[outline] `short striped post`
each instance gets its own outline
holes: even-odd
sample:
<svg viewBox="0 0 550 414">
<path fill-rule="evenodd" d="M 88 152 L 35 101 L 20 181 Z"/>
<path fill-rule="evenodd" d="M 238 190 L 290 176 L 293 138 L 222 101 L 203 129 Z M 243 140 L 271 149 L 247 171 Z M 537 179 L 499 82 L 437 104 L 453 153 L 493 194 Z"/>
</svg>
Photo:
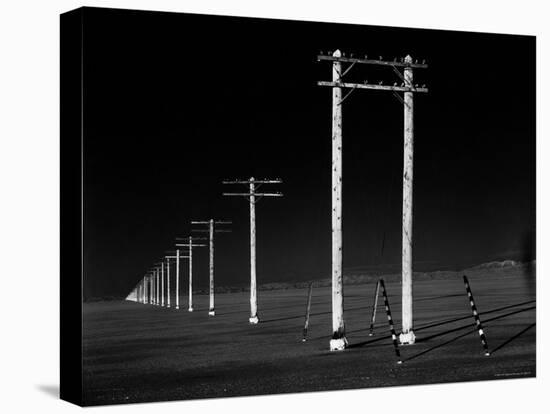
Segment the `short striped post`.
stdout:
<svg viewBox="0 0 550 414">
<path fill-rule="evenodd" d="M 369 336 L 373 336 L 374 334 L 374 326 L 376 317 L 376 313 L 378 304 L 378 300 L 380 285 L 380 281 L 377 281 L 374 298 L 372 312 L 370 327 L 369 332 Z"/>
<path fill-rule="evenodd" d="M 384 300 L 385 308 L 387 315 L 388 321 L 390 328 L 393 343 L 396 355 L 398 359 L 397 363 L 402 365 L 402 362 L 398 345 L 397 338 L 395 331 L 388 299 L 386 290 L 384 282 L 382 278 L 380 278 L 379 282 L 382 289 Z"/>
<path fill-rule="evenodd" d="M 303 337 L 302 342 L 306 342 L 309 324 L 310 313 L 312 296 L 313 282 L 311 282 L 309 286 L 309 289 L 307 303 L 306 309 L 305 320 L 303 331 Z"/>
<path fill-rule="evenodd" d="M 474 300 L 471 290 L 469 282 L 466 276 L 467 275 L 463 275 L 464 284 L 466 289 L 471 308 L 475 321 L 476 327 L 478 331 L 481 341 L 483 347 L 485 351 L 485 356 L 491 356 L 488 348 L 488 344 L 485 336 L 480 318 Z"/>
</svg>

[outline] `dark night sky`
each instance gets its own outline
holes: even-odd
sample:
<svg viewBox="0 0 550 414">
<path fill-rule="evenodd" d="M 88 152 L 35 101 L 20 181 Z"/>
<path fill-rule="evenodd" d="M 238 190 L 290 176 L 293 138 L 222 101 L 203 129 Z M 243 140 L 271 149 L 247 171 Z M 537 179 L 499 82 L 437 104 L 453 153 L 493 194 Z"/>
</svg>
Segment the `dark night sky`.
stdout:
<svg viewBox="0 0 550 414">
<path fill-rule="evenodd" d="M 249 277 L 248 202 L 243 198 L 221 197 L 222 191 L 237 189 L 220 184 L 225 178 L 282 178 L 285 183 L 269 188 L 284 192 L 284 198 L 262 200 L 257 204 L 258 283 L 328 277 L 330 273 L 331 217 L 331 89 L 315 85 L 318 80 L 331 80 L 331 64 L 316 61 L 317 52 L 337 49 L 387 59 L 408 55 L 428 61 L 429 69 L 415 71 L 415 81 L 428 85 L 430 93 L 415 95 L 414 270 L 459 268 L 492 260 L 535 258 L 535 37 L 388 28 L 366 26 L 98 9 L 86 9 L 84 24 L 84 69 L 85 297 L 127 294 L 153 262 L 172 246 L 174 237 L 190 234 L 190 219 L 224 218 L 233 220 L 233 233 L 218 235 L 216 248 L 216 280 L 219 285 L 245 284 Z M 390 92 L 356 91 L 343 103 L 344 265 L 346 269 L 374 266 L 399 269 L 401 246 L 401 192 L 403 107 Z M 357 65 L 350 71 L 350 80 L 398 81 L 392 71 Z M 196 278 L 199 288 L 207 284 L 207 250 L 197 251 Z"/>
</svg>

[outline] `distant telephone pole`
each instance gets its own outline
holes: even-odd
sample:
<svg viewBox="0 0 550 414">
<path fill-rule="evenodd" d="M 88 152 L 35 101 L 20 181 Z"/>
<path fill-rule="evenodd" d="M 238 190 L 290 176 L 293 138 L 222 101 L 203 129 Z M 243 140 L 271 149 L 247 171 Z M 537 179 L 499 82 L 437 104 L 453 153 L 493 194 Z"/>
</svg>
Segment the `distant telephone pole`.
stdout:
<svg viewBox="0 0 550 414">
<path fill-rule="evenodd" d="M 412 190 L 413 168 L 413 93 L 425 93 L 429 90 L 423 86 L 413 85 L 413 68 L 428 68 L 425 63 L 414 62 L 410 55 L 400 60 L 388 61 L 381 59 L 356 58 L 352 56 L 347 57 L 338 50 L 329 55 L 319 54 L 318 61 L 332 62 L 332 82 L 319 81 L 318 85 L 332 88 L 332 230 L 332 297 L 333 335 L 330 345 L 330 350 L 343 350 L 347 345 L 343 314 L 343 278 L 342 233 L 342 103 L 357 89 L 366 89 L 382 91 L 391 91 L 404 107 L 404 154 L 403 187 L 402 252 L 402 331 L 400 338 L 401 344 L 411 344 L 415 342 L 415 336 L 413 332 L 412 303 Z M 380 84 L 344 82 L 343 78 L 356 64 L 384 66 L 392 69 L 401 81 L 401 87 L 395 82 L 392 86 Z M 349 89 L 348 93 L 342 97 L 342 89 Z M 404 99 L 397 93 L 404 92 Z M 349 64 L 343 72 L 343 64 Z M 403 67 L 403 74 L 397 69 Z"/>
<path fill-rule="evenodd" d="M 264 184 L 278 184 L 282 183 L 282 179 L 267 180 L 269 179 L 257 180 L 253 177 L 247 180 L 228 180 L 221 182 L 224 184 L 243 184 L 248 186 L 249 191 L 241 193 L 223 193 L 223 196 L 241 196 L 249 199 L 250 211 L 250 274 L 251 278 L 250 285 L 250 302 L 251 308 L 249 322 L 256 325 L 259 321 L 257 313 L 257 296 L 256 273 L 256 229 L 255 204 L 263 197 L 282 197 L 283 193 L 265 193 L 257 191 L 260 186 Z"/>
<path fill-rule="evenodd" d="M 156 298 L 155 299 L 155 303 L 157 306 L 160 305 L 159 298 L 159 290 L 160 292 L 159 285 L 160 287 L 159 282 L 160 282 L 159 277 L 159 268 L 157 267 L 155 267 L 155 294 Z"/>
<path fill-rule="evenodd" d="M 215 316 L 214 297 L 214 233 L 224 233 L 231 232 L 231 230 L 221 229 L 214 228 L 218 225 L 228 225 L 233 223 L 231 221 L 217 220 L 211 219 L 209 220 L 203 220 L 191 221 L 191 225 L 206 225 L 209 227 L 206 229 L 194 229 L 191 231 L 202 232 L 208 232 L 209 236 L 209 306 L 209 316 Z"/>
<path fill-rule="evenodd" d="M 188 247 L 189 269 L 189 304 L 188 311 L 193 313 L 193 300 L 192 296 L 193 290 L 192 283 L 193 285 L 192 268 L 192 257 L 193 247 L 206 247 L 206 244 L 198 244 L 194 243 L 194 240 L 205 240 L 205 238 L 199 237 L 194 237 L 190 236 L 187 238 L 176 238 L 177 241 L 188 241 L 188 243 L 176 243 L 176 247 Z"/>
<path fill-rule="evenodd" d="M 164 261 L 162 261 L 161 264 L 161 306 L 165 307 L 165 301 L 164 297 L 165 293 L 164 284 Z"/>
<path fill-rule="evenodd" d="M 178 250 L 166 252 L 168 255 L 164 257 L 168 260 L 171 259 L 175 259 L 176 261 L 176 287 L 175 298 L 176 304 L 175 308 L 179 310 L 179 267 L 180 259 L 189 259 L 189 256 L 182 256 L 179 249 L 176 249 Z M 168 294 L 170 295 L 170 291 Z"/>
</svg>

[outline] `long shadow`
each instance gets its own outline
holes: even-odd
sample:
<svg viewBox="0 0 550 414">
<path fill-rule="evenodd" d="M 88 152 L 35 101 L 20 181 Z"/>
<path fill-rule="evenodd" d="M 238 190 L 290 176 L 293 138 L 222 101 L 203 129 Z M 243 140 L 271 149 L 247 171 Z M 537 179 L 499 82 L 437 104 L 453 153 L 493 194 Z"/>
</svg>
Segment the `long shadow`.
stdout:
<svg viewBox="0 0 550 414">
<path fill-rule="evenodd" d="M 468 328 L 475 330 L 475 324 L 473 328 L 472 327 L 472 323 L 455 328 L 451 329 L 426 337 L 417 339 L 417 343 L 425 342 L 429 340 L 455 332 L 463 330 Z M 525 308 L 494 317 L 483 321 L 484 324 L 496 320 L 515 314 L 534 309 L 537 307 L 533 306 L 534 307 Z M 389 335 L 383 336 L 376 339 L 372 340 L 365 341 L 350 345 L 349 348 L 353 348 L 362 346 L 366 345 L 385 339 L 391 339 Z M 424 327 L 422 329 L 426 329 L 429 327 Z M 415 329 L 418 331 L 419 329 Z"/>
<path fill-rule="evenodd" d="M 440 336 L 466 328 L 471 328 L 468 331 L 455 337 L 450 340 L 437 345 L 412 356 L 403 360 L 405 362 L 413 359 L 432 351 L 457 340 L 468 335 L 477 330 L 478 328 L 469 324 L 442 333 L 436 334 L 426 338 L 423 338 L 416 342 L 423 342 L 436 337 Z M 497 320 L 515 314 L 534 309 L 537 307 L 530 307 L 511 312 L 488 319 L 484 322 L 487 327 L 489 322 Z M 527 328 L 523 330 L 518 334 L 506 341 L 498 347 L 494 349 L 491 353 L 493 353 L 497 350 L 501 348 L 514 339 L 518 337 L 529 329 L 536 324 L 532 324 Z"/>
<path fill-rule="evenodd" d="M 303 307 L 305 310 L 305 305 L 299 304 L 295 304 L 297 305 L 273 307 L 265 307 L 262 311 L 262 313 L 270 312 L 270 311 L 282 309 L 290 309 L 296 307 Z M 242 310 L 237 311 L 225 312 L 223 311 L 224 307 L 219 307 L 219 314 L 227 315 L 231 314 L 242 313 Z M 318 306 L 332 303 L 329 301 L 324 301 L 316 303 L 313 301 L 312 305 Z M 248 312 L 248 302 L 243 302 L 242 305 L 244 308 L 244 312 Z M 216 308 L 216 312 L 218 313 L 218 308 Z M 315 299 L 315 297 L 312 298 Z"/>
<path fill-rule="evenodd" d="M 465 329 L 474 325 L 474 329 L 476 324 L 470 323 L 465 325 L 442 332 L 434 334 L 430 336 L 421 338 L 416 341 L 418 342 L 424 342 L 437 337 L 441 336 L 464 329 Z M 485 325 L 490 322 L 496 320 L 509 316 L 519 313 L 534 309 L 536 309 L 536 306 L 521 309 L 491 318 L 482 320 L 482 323 Z"/>
<path fill-rule="evenodd" d="M 416 331 L 438 326 L 470 318 L 473 316 L 471 315 L 456 318 L 439 321 L 432 322 L 427 325 L 420 325 L 419 327 L 415 327 Z M 480 315 L 485 315 L 504 310 L 509 309 L 520 306 L 535 302 L 535 300 L 531 300 L 515 304 L 501 307 L 493 309 L 480 313 Z"/>
<path fill-rule="evenodd" d="M 262 323 L 267 323 L 281 321 L 300 318 L 304 318 L 303 314 L 299 315 L 286 317 L 280 318 L 267 320 L 263 320 Z M 351 308 L 345 309 L 345 311 L 350 311 L 359 310 L 370 309 L 369 305 L 368 306 L 361 307 Z M 316 316 L 330 314 L 332 313 L 332 311 L 326 311 L 328 312 L 313 313 L 309 315 L 311 316 Z"/>
<path fill-rule="evenodd" d="M 403 362 L 409 361 L 425 354 L 439 348 L 451 343 L 461 338 L 471 334 L 476 329 L 472 329 L 472 330 L 459 335 L 448 341 L 442 343 L 423 351 L 408 358 L 403 359 Z"/>
<path fill-rule="evenodd" d="M 392 339 L 390 335 L 384 335 L 371 340 L 366 341 L 353 344 L 347 346 L 349 347 L 346 348 L 354 348 L 361 347 L 384 340 L 392 341 L 390 340 Z"/>
<path fill-rule="evenodd" d="M 523 334 L 535 326 L 536 326 L 536 323 L 533 323 L 521 331 L 504 342 L 495 348 L 491 351 L 491 354 L 493 354 Z"/>
<path fill-rule="evenodd" d="M 414 299 L 415 302 L 425 301 L 438 299 L 454 297 L 466 296 L 462 293 L 458 293 L 456 294 L 452 294 L 437 296 L 426 297 L 422 298 Z"/>
<path fill-rule="evenodd" d="M 471 314 L 466 316 L 451 319 L 447 319 L 442 321 L 437 321 L 431 322 L 426 325 L 422 325 L 415 327 L 414 331 L 420 331 L 426 329 L 456 322 L 462 320 L 472 318 Z M 516 307 L 535 302 L 535 300 L 527 301 L 512 305 L 505 306 L 493 309 L 479 314 L 481 315 L 487 315 L 496 312 Z M 361 332 L 370 329 L 366 327 L 361 329 L 351 330 L 346 331 L 348 334 Z M 386 324 L 383 322 L 375 324 L 375 328 L 384 326 Z M 309 340 L 322 339 L 326 337 L 313 337 Z M 363 344 L 372 343 L 369 341 L 362 343 Z"/>
</svg>

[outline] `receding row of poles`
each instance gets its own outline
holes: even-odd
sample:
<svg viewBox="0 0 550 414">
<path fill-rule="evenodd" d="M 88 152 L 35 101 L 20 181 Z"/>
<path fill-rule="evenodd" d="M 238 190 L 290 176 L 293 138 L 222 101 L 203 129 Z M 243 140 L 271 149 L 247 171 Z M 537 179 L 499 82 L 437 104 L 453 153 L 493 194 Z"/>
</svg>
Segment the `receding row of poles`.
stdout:
<svg viewBox="0 0 550 414">
<path fill-rule="evenodd" d="M 189 264 L 188 277 L 188 311 L 193 313 L 193 249 L 197 247 L 209 247 L 209 316 L 215 316 L 214 256 L 214 236 L 218 233 L 228 233 L 232 230 L 218 226 L 231 225 L 232 221 L 209 219 L 207 220 L 191 220 L 192 232 L 208 233 L 208 237 L 201 237 L 189 236 L 184 238 L 176 237 L 175 242 L 176 251 L 167 251 L 160 263 L 156 263 L 148 272 L 128 296 L 126 300 L 134 300 L 138 302 L 171 308 L 170 260 L 176 260 L 176 284 L 175 289 L 176 309 L 179 309 L 180 285 L 180 260 L 187 259 Z M 249 192 L 237 193 L 223 193 L 223 196 L 241 196 L 249 199 L 250 211 L 250 310 L 249 323 L 255 324 L 259 323 L 257 298 L 256 259 L 256 222 L 255 205 L 262 197 L 282 197 L 281 192 L 269 193 L 257 191 L 260 186 L 266 184 L 278 184 L 283 183 L 281 179 L 270 180 L 266 179 L 258 180 L 253 177 L 247 180 L 225 180 L 222 184 L 246 184 Z M 181 255 L 182 248 L 187 251 L 187 255 Z M 208 239 L 208 244 L 199 243 Z M 166 276 L 166 291 L 165 288 L 165 274 Z"/>
<path fill-rule="evenodd" d="M 343 190 L 342 167 L 343 163 L 342 110 L 344 101 L 356 90 L 370 90 L 391 92 L 403 107 L 403 187 L 402 210 L 402 331 L 399 337 L 400 344 L 414 344 L 416 339 L 413 329 L 413 285 L 412 281 L 413 215 L 413 146 L 414 142 L 413 107 L 413 94 L 418 93 L 428 93 L 428 88 L 413 83 L 413 69 L 424 69 L 428 67 L 424 62 L 413 61 L 412 57 L 408 55 L 400 60 L 388 61 L 381 59 L 356 58 L 351 55 L 349 57 L 338 50 L 317 56 L 318 61 L 329 62 L 332 67 L 332 81 L 318 81 L 317 85 L 331 88 L 332 96 L 332 227 L 332 337 L 329 344 L 330 350 L 337 351 L 345 349 L 348 344 L 345 333 L 343 279 L 343 207 L 342 200 Z M 247 180 L 223 181 L 223 184 L 240 184 L 248 186 L 247 192 L 223 193 L 224 196 L 241 196 L 248 199 L 250 210 L 250 313 L 249 322 L 256 325 L 259 321 L 257 309 L 256 250 L 256 220 L 255 205 L 262 197 L 281 197 L 281 193 L 258 192 L 261 186 L 267 184 L 280 184 L 282 180 L 257 180 L 252 177 Z M 345 77 L 355 65 L 365 68 L 369 65 L 391 68 L 401 84 L 399 87 L 395 81 L 393 86 L 370 83 L 366 80 L 361 83 L 346 82 Z M 191 223 L 197 225 L 207 225 L 210 236 L 210 303 L 209 314 L 214 315 L 214 250 L 213 237 L 215 224 L 228 224 L 222 221 L 211 221 L 196 221 Z M 146 297 L 150 297 L 150 288 L 158 295 L 159 266 L 157 266 L 146 276 L 149 283 L 142 281 L 131 295 L 142 300 Z M 193 238 L 189 237 L 186 244 L 176 244 L 177 247 L 189 247 L 189 310 L 192 311 L 192 247 L 202 247 L 206 245 L 195 244 Z M 164 262 L 160 266 L 162 303 L 164 307 Z M 150 279 L 154 274 L 156 285 L 150 283 Z M 344 96 L 342 91 L 348 90 Z"/>
</svg>

